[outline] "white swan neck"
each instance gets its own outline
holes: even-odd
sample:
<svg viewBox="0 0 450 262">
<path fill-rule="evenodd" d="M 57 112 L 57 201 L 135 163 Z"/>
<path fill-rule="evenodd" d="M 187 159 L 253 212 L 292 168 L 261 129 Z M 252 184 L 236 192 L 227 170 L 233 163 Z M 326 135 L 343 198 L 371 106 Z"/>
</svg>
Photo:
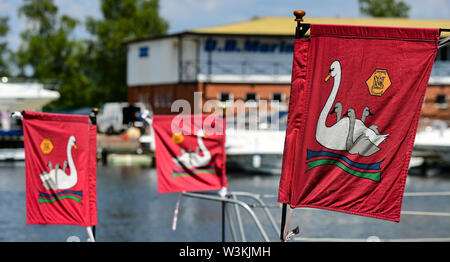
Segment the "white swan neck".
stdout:
<svg viewBox="0 0 450 262">
<path fill-rule="evenodd" d="M 204 155 L 209 154 L 209 152 L 205 145 L 204 146 L 203 140 L 201 136 L 197 136 L 198 144 Z"/>
<path fill-rule="evenodd" d="M 77 175 L 75 165 L 72 156 L 72 151 L 71 153 L 72 147 L 71 145 L 70 147 L 70 142 L 69 140 L 67 147 L 67 158 L 70 171 L 70 176 L 74 175 L 75 176 Z M 65 170 L 64 171 L 65 173 Z"/>
<path fill-rule="evenodd" d="M 325 122 L 329 112 L 331 109 L 335 99 L 337 95 L 340 84 L 341 79 L 341 75 L 339 72 L 334 78 L 334 82 L 332 90 L 320 114 L 319 118 L 319 122 L 323 124 L 323 127 L 327 127 L 326 126 Z"/>
</svg>

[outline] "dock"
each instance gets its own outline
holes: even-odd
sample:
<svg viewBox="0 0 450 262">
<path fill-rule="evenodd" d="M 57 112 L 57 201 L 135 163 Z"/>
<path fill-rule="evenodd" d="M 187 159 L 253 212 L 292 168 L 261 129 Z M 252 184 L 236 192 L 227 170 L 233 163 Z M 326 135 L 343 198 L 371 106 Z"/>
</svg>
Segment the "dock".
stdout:
<svg viewBox="0 0 450 262">
<path fill-rule="evenodd" d="M 133 138 L 130 138 L 124 134 L 120 135 L 113 135 L 99 134 L 97 138 L 97 159 L 101 160 L 104 165 L 110 164 L 119 165 L 145 165 L 152 166 L 154 162 L 152 155 L 147 154 L 143 154 L 143 151 L 138 140 Z"/>
</svg>

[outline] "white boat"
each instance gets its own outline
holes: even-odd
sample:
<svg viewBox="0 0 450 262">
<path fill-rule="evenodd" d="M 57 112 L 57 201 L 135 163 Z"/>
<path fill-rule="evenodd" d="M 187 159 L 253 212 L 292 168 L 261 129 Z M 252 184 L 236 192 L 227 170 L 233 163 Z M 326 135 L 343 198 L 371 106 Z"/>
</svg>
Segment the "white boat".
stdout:
<svg viewBox="0 0 450 262">
<path fill-rule="evenodd" d="M 60 97 L 59 92 L 45 89 L 44 88 L 43 84 L 37 83 L 0 83 L 0 109 L 6 109 L 10 111 L 37 110 L 41 110 L 43 106 L 59 98 Z"/>
<path fill-rule="evenodd" d="M 243 128 L 239 129 L 227 124 L 225 148 L 227 157 L 227 166 L 231 168 L 238 168 L 245 171 L 261 173 L 266 173 L 278 175 L 281 174 L 282 159 L 284 147 L 285 133 L 285 127 L 287 119 L 287 111 L 280 111 L 279 123 L 274 129 L 267 128 L 267 122 L 260 122 L 257 130 L 251 130 Z M 152 134 L 140 136 L 139 141 L 144 152 L 154 152 L 155 148 L 155 144 L 153 135 L 154 131 L 150 129 Z M 146 119 L 149 124 L 151 120 Z"/>
<path fill-rule="evenodd" d="M 285 130 L 226 130 L 226 141 L 225 146 L 227 158 L 227 163 L 232 167 L 237 167 L 246 171 L 262 173 L 281 174 L 281 169 L 285 135 Z"/>
<path fill-rule="evenodd" d="M 58 92 L 45 89 L 44 88 L 43 84 L 35 83 L 0 83 L 0 111 L 1 115 L 0 138 L 0 161 L 9 160 L 18 160 L 20 161 L 25 159 L 23 144 L 23 135 L 20 124 L 17 120 L 14 120 L 9 117 L 9 114 L 15 111 L 20 111 L 27 110 L 36 111 L 41 110 L 44 105 L 59 98 L 60 96 Z"/>
<path fill-rule="evenodd" d="M 450 164 L 450 129 L 444 121 L 438 120 L 434 120 L 431 124 L 427 126 L 421 131 L 417 132 L 414 144 L 414 148 L 413 155 L 419 156 L 421 155 L 425 157 L 439 157 L 441 161 L 447 164 Z"/>
<path fill-rule="evenodd" d="M 25 155 L 23 147 L 21 148 L 0 148 L 0 161 L 24 161 L 25 157 Z"/>
</svg>

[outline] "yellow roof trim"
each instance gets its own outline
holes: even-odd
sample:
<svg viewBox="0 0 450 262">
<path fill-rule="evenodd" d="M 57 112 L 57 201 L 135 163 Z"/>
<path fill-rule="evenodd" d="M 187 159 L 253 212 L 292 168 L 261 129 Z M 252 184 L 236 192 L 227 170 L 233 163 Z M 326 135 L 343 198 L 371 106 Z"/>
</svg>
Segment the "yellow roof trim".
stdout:
<svg viewBox="0 0 450 262">
<path fill-rule="evenodd" d="M 243 22 L 211 27 L 189 30 L 191 32 L 200 33 L 223 34 L 263 35 L 294 35 L 296 24 L 293 17 L 264 17 Z M 450 20 L 413 19 L 397 18 L 324 18 L 304 17 L 304 23 L 348 25 L 379 26 L 413 27 L 422 28 L 450 28 Z M 450 32 L 442 32 L 440 37 L 446 37 L 450 36 Z"/>
</svg>

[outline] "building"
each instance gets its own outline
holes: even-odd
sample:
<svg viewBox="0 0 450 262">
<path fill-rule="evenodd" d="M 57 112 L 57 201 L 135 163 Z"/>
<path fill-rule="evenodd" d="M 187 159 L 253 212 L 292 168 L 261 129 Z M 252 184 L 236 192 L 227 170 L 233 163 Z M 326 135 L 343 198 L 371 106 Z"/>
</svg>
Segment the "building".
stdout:
<svg viewBox="0 0 450 262">
<path fill-rule="evenodd" d="M 179 33 L 149 38 L 137 39 L 127 42 L 127 81 L 129 102 L 144 102 L 157 114 L 171 114 L 171 104 L 178 99 L 185 99 L 194 107 L 201 108 L 206 100 L 217 100 L 221 103 L 238 100 L 247 101 L 277 101 L 282 107 L 288 105 L 289 99 L 294 36 L 296 24 L 293 17 L 265 17 L 234 24 L 186 31 Z M 449 98 L 450 94 L 450 47 L 448 46 L 439 50 L 431 75 L 422 113 L 423 117 L 450 120 Z M 313 18 L 305 17 L 304 23 L 339 24 L 353 25 L 450 28 L 450 20 L 423 20 L 384 18 L 350 19 L 340 18 Z M 202 100 L 194 105 L 194 92 L 202 92 Z M 450 37 L 450 32 L 442 32 L 440 37 Z"/>
</svg>

